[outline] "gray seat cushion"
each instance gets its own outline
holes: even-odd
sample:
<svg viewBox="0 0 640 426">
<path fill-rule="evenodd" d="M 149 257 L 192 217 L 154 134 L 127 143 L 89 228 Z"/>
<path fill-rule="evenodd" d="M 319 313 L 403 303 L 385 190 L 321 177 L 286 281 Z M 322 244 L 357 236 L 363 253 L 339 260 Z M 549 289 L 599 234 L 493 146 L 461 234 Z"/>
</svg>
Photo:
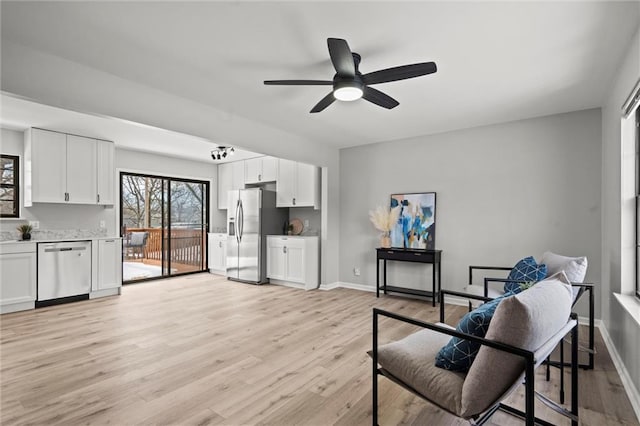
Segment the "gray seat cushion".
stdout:
<svg viewBox="0 0 640 426">
<path fill-rule="evenodd" d="M 449 341 L 450 336 L 425 329 L 414 333 L 401 340 L 380 346 L 378 350 L 378 362 L 381 367 L 420 393 L 427 399 L 448 411 L 460 414 L 462 389 L 465 374 L 442 369 L 435 366 L 435 358 L 438 351 Z"/>
</svg>

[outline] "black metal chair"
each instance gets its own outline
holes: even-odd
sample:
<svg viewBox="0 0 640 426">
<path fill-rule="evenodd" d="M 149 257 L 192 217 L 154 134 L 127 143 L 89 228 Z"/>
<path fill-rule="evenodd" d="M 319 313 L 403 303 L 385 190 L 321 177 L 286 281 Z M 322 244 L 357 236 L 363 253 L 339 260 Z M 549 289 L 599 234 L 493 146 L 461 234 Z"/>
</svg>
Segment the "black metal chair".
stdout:
<svg viewBox="0 0 640 426">
<path fill-rule="evenodd" d="M 578 335 L 577 316 L 570 312 L 571 300 L 569 291 L 565 288 L 561 309 L 554 305 L 546 311 L 544 305 L 555 298 L 557 283 L 502 300 L 498 307 L 485 338 L 459 332 L 443 324 L 432 324 L 374 308 L 373 313 L 373 349 L 371 353 L 373 360 L 373 425 L 378 424 L 378 375 L 382 375 L 420 397 L 456 416 L 470 420 L 477 425 L 483 425 L 496 411 L 500 410 L 523 418 L 528 426 L 536 424 L 549 425 L 553 424 L 535 416 L 534 400 L 537 396 L 544 404 L 570 419 L 572 425 L 578 425 L 578 374 L 577 345 Z M 535 371 L 567 334 L 571 334 L 571 409 L 567 409 L 535 391 Z M 468 373 L 453 372 L 435 367 L 434 353 L 452 336 L 478 343 L 482 346 Z M 378 347 L 379 317 L 386 317 L 420 327 L 421 330 L 401 340 Z M 501 402 L 525 380 L 525 411 L 507 405 Z M 539 325 L 526 325 L 514 333 L 508 328 L 531 317 L 541 319 Z M 464 294 L 469 298 L 479 300 L 489 300 L 481 296 Z M 479 399 L 474 400 L 474 395 L 480 395 Z M 440 301 L 444 303 L 444 293 Z"/>
<path fill-rule="evenodd" d="M 573 292 L 573 307 L 579 302 L 585 293 L 588 293 L 588 346 L 586 347 L 579 345 L 579 350 L 588 354 L 588 363 L 579 363 L 580 367 L 586 370 L 594 369 L 595 343 L 595 323 L 594 310 L 595 306 L 594 295 L 594 283 L 580 283 L 572 282 Z M 482 293 L 484 297 L 492 299 L 501 294 L 490 287 L 491 283 L 504 283 L 508 281 L 514 282 L 514 280 L 503 277 L 498 278 L 494 277 L 483 277 L 483 284 Z M 499 271 L 505 274 L 513 269 L 512 267 L 496 266 L 480 266 L 474 265 L 469 267 L 469 277 L 468 286 L 477 287 L 474 283 L 473 275 L 474 271 L 489 271 L 494 272 Z M 452 296 L 456 293 L 444 290 L 442 291 Z M 443 321 L 443 307 L 441 304 L 441 321 Z M 556 362 L 551 361 L 549 365 L 558 366 Z M 515 282 L 522 283 L 526 282 L 515 280 Z M 471 310 L 471 302 L 469 306 Z"/>
</svg>

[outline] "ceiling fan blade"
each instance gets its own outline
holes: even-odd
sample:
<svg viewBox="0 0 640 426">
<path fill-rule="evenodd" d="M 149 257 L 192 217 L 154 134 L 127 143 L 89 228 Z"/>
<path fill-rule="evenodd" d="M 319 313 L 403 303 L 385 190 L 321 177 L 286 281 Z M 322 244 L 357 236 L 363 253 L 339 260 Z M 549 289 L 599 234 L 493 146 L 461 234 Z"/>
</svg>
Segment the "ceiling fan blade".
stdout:
<svg viewBox="0 0 640 426">
<path fill-rule="evenodd" d="M 332 91 L 330 93 L 317 103 L 310 112 L 311 113 L 315 113 L 319 112 L 323 110 L 333 103 L 335 100 L 335 98 Z"/>
<path fill-rule="evenodd" d="M 333 83 L 332 81 L 316 80 L 268 80 L 264 81 L 264 85 L 332 85 Z"/>
<path fill-rule="evenodd" d="M 375 84 L 388 82 L 412 78 L 434 73 L 438 70 L 434 62 L 426 62 L 424 63 L 419 63 L 395 67 L 381 70 L 369 73 L 362 76 L 362 79 L 365 84 Z"/>
<path fill-rule="evenodd" d="M 352 53 L 347 43 L 344 39 L 328 38 L 327 40 L 328 48 L 332 63 L 338 74 L 343 77 L 355 77 L 355 66 Z"/>
<path fill-rule="evenodd" d="M 399 102 L 387 95 L 373 88 L 369 87 L 364 87 L 363 94 L 363 98 L 368 101 L 387 109 L 391 109 L 399 105 Z"/>
</svg>

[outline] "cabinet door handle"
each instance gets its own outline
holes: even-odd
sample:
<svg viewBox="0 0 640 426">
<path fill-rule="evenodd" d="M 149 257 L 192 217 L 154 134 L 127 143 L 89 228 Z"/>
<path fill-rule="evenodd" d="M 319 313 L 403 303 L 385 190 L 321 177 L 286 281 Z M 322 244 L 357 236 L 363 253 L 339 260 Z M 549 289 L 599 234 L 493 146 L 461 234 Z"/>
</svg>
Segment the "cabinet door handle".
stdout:
<svg viewBox="0 0 640 426">
<path fill-rule="evenodd" d="M 97 203 L 101 202 L 100 201 L 100 196 L 101 195 L 97 194 Z"/>
<path fill-rule="evenodd" d="M 258 175 L 258 180 L 261 181 L 261 174 Z"/>
<path fill-rule="evenodd" d="M 65 201 L 69 201 L 69 193 L 67 192 L 65 192 Z"/>
<path fill-rule="evenodd" d="M 223 247 L 222 246 L 222 242 L 220 240 L 219 242 L 219 248 Z"/>
<path fill-rule="evenodd" d="M 283 253 L 285 253 L 286 255 L 287 251 L 287 247 L 285 246 L 283 246 Z"/>
<path fill-rule="evenodd" d="M 105 240 L 105 243 L 112 243 L 116 241 L 113 240 Z"/>
<path fill-rule="evenodd" d="M 296 205 L 296 199 L 294 196 L 293 201 L 293 205 Z"/>
</svg>

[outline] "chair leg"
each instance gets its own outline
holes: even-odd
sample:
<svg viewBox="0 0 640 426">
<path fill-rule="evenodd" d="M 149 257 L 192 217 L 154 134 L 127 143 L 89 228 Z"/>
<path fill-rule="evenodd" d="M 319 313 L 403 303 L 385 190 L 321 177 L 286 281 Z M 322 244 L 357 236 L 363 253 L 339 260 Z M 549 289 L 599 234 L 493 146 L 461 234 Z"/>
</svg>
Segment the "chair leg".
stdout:
<svg viewBox="0 0 640 426">
<path fill-rule="evenodd" d="M 525 370 L 525 414 L 526 412 L 525 424 L 528 426 L 534 426 L 536 421 L 535 416 L 535 404 L 534 406 L 535 388 L 534 386 L 535 380 L 534 363 L 532 359 L 531 360 L 527 360 L 527 364 Z"/>
<path fill-rule="evenodd" d="M 571 365 L 571 413 L 578 417 L 578 329 L 578 325 L 572 330 Z M 578 421 L 576 416 L 576 420 L 572 420 L 572 426 L 578 426 Z"/>
<path fill-rule="evenodd" d="M 562 339 L 560 342 L 560 404 L 564 404 L 565 397 L 564 390 L 564 342 Z"/>
<path fill-rule="evenodd" d="M 378 382 L 377 351 L 377 339 L 378 329 L 377 318 L 377 314 L 374 310 L 373 317 L 373 332 L 372 363 L 372 425 L 377 426 L 378 422 Z"/>
<path fill-rule="evenodd" d="M 550 381 L 550 362 L 551 360 L 549 355 L 546 360 L 546 380 L 547 382 Z"/>
</svg>

